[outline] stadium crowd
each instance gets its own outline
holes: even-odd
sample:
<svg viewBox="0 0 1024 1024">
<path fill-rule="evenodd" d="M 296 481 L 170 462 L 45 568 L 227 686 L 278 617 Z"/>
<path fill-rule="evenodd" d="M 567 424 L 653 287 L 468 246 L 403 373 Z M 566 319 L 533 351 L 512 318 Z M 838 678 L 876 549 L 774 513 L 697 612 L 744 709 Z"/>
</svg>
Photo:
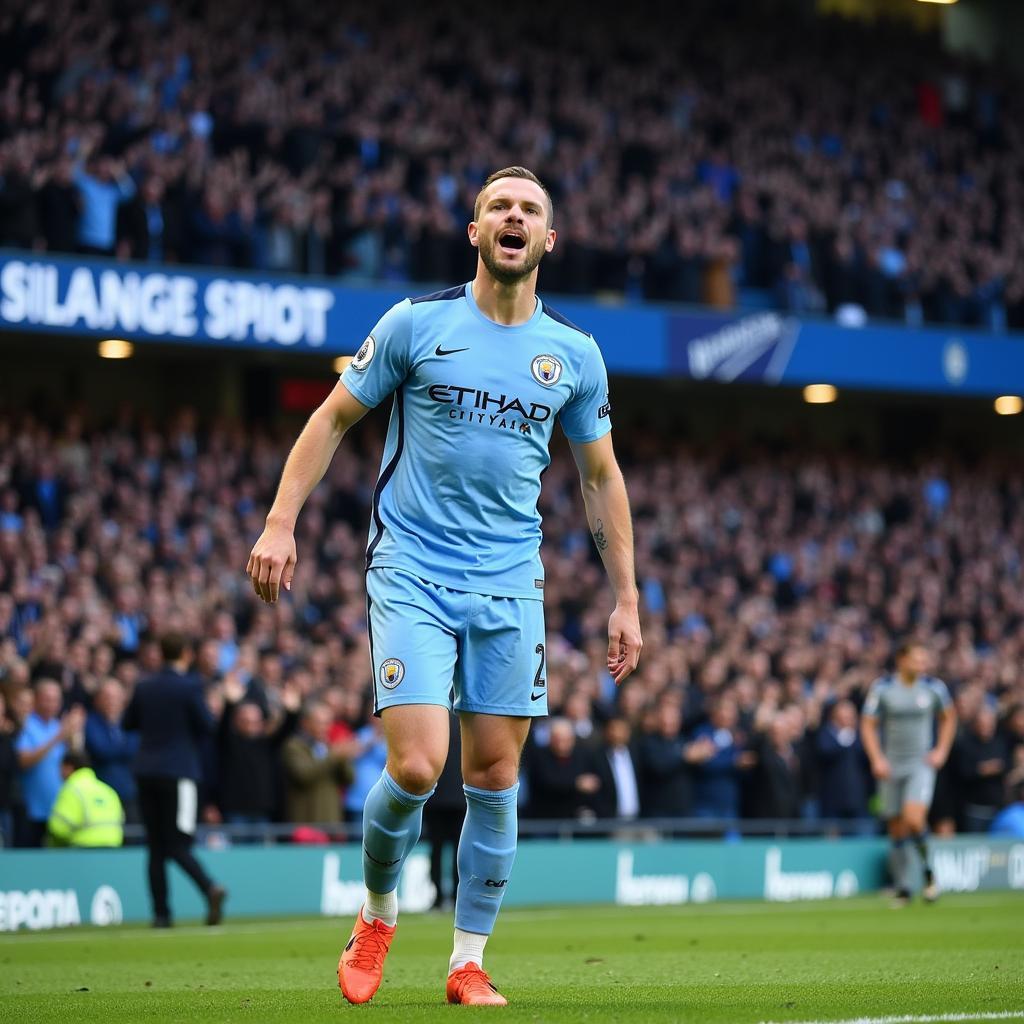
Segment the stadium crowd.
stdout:
<svg viewBox="0 0 1024 1024">
<path fill-rule="evenodd" d="M 911 469 L 861 456 L 748 449 L 696 448 L 635 427 L 621 432 L 620 448 L 634 510 L 645 647 L 639 671 L 617 692 L 605 668 L 610 595 L 584 519 L 575 470 L 566 450 L 556 451 L 543 488 L 550 719 L 537 723 L 524 763 L 525 817 L 867 818 L 872 787 L 857 733 L 859 709 L 870 681 L 888 669 L 898 639 L 925 644 L 955 696 L 961 730 L 935 799 L 934 823 L 943 830 L 984 829 L 1024 780 L 1024 517 L 1020 466 L 936 461 Z M 188 638 L 216 726 L 206 742 L 202 804 L 206 821 L 328 823 L 355 817 L 385 758 L 379 720 L 372 718 L 362 570 L 364 541 L 381 437 L 379 419 L 370 418 L 338 453 L 297 524 L 298 563 L 291 592 L 273 607 L 258 601 L 244 573 L 250 545 L 261 529 L 291 439 L 221 421 L 201 430 L 194 413 L 184 409 L 164 428 L 139 415 L 99 429 L 72 410 L 55 430 L 30 415 L 0 415 L 0 831 L 37 841 L 59 782 L 60 754 L 67 747 L 84 746 L 100 778 L 115 788 L 132 818 L 135 795 L 131 766 L 138 740 L 120 724 L 139 676 L 160 667 L 159 638 L 174 631 Z"/>
<path fill-rule="evenodd" d="M 732 307 L 742 291 L 799 313 L 858 307 L 872 316 L 974 325 L 994 330 L 1024 326 L 1024 109 L 1013 77 L 942 53 L 939 39 L 893 25 L 810 19 L 797 32 L 775 5 L 719 0 L 666 7 L 642 2 L 625 19 L 581 2 L 519 6 L 500 12 L 459 0 L 420 5 L 335 3 L 287 8 L 262 0 L 196 5 L 176 0 L 33 0 L 0 13 L 0 246 L 371 279 L 451 282 L 471 274 L 464 232 L 476 191 L 489 171 L 511 163 L 532 166 L 552 187 L 561 242 L 544 267 L 541 284 L 550 292 L 595 292 Z"/>
</svg>

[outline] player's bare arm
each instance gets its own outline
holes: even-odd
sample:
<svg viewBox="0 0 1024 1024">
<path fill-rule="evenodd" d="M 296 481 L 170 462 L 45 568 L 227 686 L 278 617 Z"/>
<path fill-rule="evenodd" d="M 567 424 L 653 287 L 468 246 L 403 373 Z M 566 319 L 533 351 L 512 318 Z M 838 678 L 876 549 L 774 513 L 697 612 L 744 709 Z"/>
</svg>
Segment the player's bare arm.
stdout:
<svg viewBox="0 0 1024 1024">
<path fill-rule="evenodd" d="M 313 412 L 299 436 L 286 461 L 275 499 L 267 518 L 265 529 L 252 549 L 246 569 L 256 593 L 264 602 L 273 603 L 278 599 L 281 585 L 290 590 L 296 560 L 294 529 L 299 512 L 307 497 L 324 475 L 343 435 L 369 411 L 339 381 L 324 402 Z"/>
<path fill-rule="evenodd" d="M 642 645 L 638 608 L 638 596 L 635 579 L 633 534 L 628 498 L 622 474 L 615 457 L 610 433 L 594 442 L 570 444 L 580 473 L 582 491 L 588 522 L 616 596 L 616 606 L 609 620 L 608 669 L 616 684 L 623 682 L 637 667 Z"/>
<path fill-rule="evenodd" d="M 882 753 L 878 730 L 878 721 L 876 716 L 864 714 L 861 720 L 861 737 L 864 750 L 868 758 L 873 776 L 879 780 L 888 779 L 890 772 L 890 766 L 887 758 Z"/>
<path fill-rule="evenodd" d="M 951 705 L 943 710 L 939 718 L 938 734 L 935 746 L 927 753 L 926 761 L 933 768 L 937 770 L 941 769 L 948 759 L 956 735 L 957 723 L 955 707 Z"/>
</svg>

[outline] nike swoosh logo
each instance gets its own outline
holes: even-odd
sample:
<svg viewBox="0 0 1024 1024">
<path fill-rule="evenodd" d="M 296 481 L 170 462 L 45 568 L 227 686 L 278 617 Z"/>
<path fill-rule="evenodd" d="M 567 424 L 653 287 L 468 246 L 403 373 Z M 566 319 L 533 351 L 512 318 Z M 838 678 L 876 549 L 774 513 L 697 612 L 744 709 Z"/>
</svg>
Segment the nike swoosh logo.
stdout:
<svg viewBox="0 0 1024 1024">
<path fill-rule="evenodd" d="M 401 859 L 400 857 L 393 860 L 381 860 L 372 856 L 364 846 L 364 852 L 367 857 L 376 864 L 386 868 L 397 864 Z"/>
<path fill-rule="evenodd" d="M 448 349 L 442 349 L 439 344 L 435 349 L 435 355 L 440 356 L 444 356 L 461 352 L 468 351 L 468 347 L 464 348 Z"/>
<path fill-rule="evenodd" d="M 539 694 L 531 694 L 530 701 L 535 701 L 540 699 L 545 696 L 544 692 Z"/>
</svg>

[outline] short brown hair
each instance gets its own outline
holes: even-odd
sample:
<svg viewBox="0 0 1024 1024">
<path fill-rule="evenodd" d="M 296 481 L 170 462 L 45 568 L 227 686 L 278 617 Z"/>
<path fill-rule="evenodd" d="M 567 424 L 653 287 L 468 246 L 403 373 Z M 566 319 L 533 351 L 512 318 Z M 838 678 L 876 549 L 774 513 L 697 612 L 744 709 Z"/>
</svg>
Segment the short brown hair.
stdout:
<svg viewBox="0 0 1024 1024">
<path fill-rule="evenodd" d="M 178 661 L 190 647 L 189 641 L 184 634 L 176 631 L 170 631 L 160 636 L 160 644 L 163 661 L 170 663 Z"/>
<path fill-rule="evenodd" d="M 548 227 L 550 227 L 553 220 L 553 202 L 550 192 L 534 172 L 525 167 L 516 165 L 503 168 L 490 174 L 481 187 L 476 198 L 474 206 L 474 221 L 479 219 L 483 192 L 495 181 L 505 178 L 516 178 L 530 181 L 538 185 L 546 195 L 548 206 Z"/>
<path fill-rule="evenodd" d="M 925 649 L 925 645 L 918 641 L 911 639 L 904 639 L 897 645 L 895 657 L 897 661 L 901 660 L 911 652 L 916 649 Z"/>
</svg>

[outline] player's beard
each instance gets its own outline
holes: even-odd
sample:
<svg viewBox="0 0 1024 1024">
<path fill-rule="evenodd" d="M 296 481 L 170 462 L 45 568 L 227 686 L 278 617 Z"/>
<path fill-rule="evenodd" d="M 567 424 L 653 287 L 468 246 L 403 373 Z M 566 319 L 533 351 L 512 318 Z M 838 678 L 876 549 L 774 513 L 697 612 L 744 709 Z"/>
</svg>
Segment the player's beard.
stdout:
<svg viewBox="0 0 1024 1024">
<path fill-rule="evenodd" d="M 538 266 L 545 252 L 544 239 L 542 238 L 528 248 L 527 254 L 522 264 L 514 269 L 500 265 L 495 254 L 497 236 L 487 240 L 481 238 L 479 248 L 480 255 L 485 267 L 492 277 L 501 284 L 508 285 L 516 284 L 529 276 Z"/>
</svg>

